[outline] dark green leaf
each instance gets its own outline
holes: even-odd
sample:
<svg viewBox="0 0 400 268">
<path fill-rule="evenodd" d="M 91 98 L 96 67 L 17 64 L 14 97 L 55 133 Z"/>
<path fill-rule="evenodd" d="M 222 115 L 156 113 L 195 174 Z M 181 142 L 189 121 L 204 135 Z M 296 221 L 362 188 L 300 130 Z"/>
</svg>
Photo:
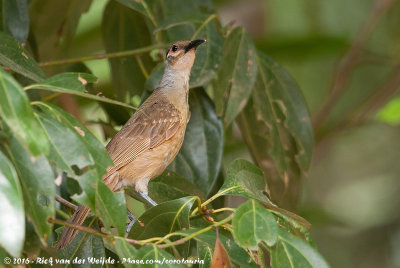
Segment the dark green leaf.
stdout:
<svg viewBox="0 0 400 268">
<path fill-rule="evenodd" d="M 138 261 L 144 260 L 138 265 L 133 266 L 136 267 L 169 267 L 173 268 L 178 267 L 184 267 L 183 265 L 178 263 L 174 263 L 173 262 L 175 259 L 174 257 L 165 251 L 159 248 L 155 245 L 149 245 L 144 247 L 143 247 L 136 253 L 135 260 L 140 260 Z M 150 263 L 146 264 L 146 262 L 147 261 Z M 170 260 L 172 263 L 170 263 L 169 264 Z"/>
<path fill-rule="evenodd" d="M 37 233 L 41 239 L 43 245 L 47 239 L 48 239 L 52 229 L 51 225 L 47 223 L 46 219 L 55 215 L 55 186 L 53 172 L 47 160 L 44 156 L 36 157 L 31 156 L 29 152 L 25 150 L 18 140 L 12 137 L 11 140 L 10 150 L 15 167 L 19 176 L 24 198 L 25 212 L 28 217 L 33 224 Z"/>
<path fill-rule="evenodd" d="M 107 53 L 129 50 L 146 46 L 151 45 L 151 36 L 146 24 L 145 16 L 115 1 L 110 1 L 107 5 L 104 13 L 102 25 L 104 43 Z M 111 67 L 112 78 L 117 98 L 124 101 L 129 91 L 130 96 L 139 95 L 144 90 L 145 78 L 135 56 L 109 59 Z M 139 56 L 143 63 L 144 68 L 149 72 L 155 65 L 148 54 Z"/>
<path fill-rule="evenodd" d="M 312 268 L 324 268 L 329 266 L 320 254 L 316 250 L 300 239 L 282 230 L 279 233 L 279 237 L 278 241 L 275 246 L 271 250 L 271 266 L 275 268 L 293 268 L 297 267 Z"/>
<path fill-rule="evenodd" d="M 86 149 L 82 141 L 80 140 L 78 130 L 73 130 L 63 124 L 58 118 L 54 118 L 46 114 L 41 113 L 37 113 L 40 122 L 45 130 L 51 145 L 50 148 L 49 159 L 55 163 L 58 167 L 60 169 L 68 172 L 70 176 L 74 176 L 75 174 L 71 166 L 76 166 L 77 168 L 82 169 L 89 165 L 93 165 L 94 161 L 90 153 Z"/>
<path fill-rule="evenodd" d="M 112 161 L 108 153 L 103 145 L 89 130 L 70 114 L 54 104 L 42 102 L 36 102 L 35 105 L 40 108 L 43 112 L 52 117 L 55 118 L 65 126 L 72 130 L 75 135 L 79 133 L 78 137 L 85 145 L 88 151 L 91 155 L 94 161 L 95 166 L 100 176 L 104 175 L 106 172 L 106 168 L 113 165 Z"/>
<path fill-rule="evenodd" d="M 220 194 L 227 195 L 236 195 L 254 199 L 258 200 L 267 204 L 272 204 L 268 197 L 264 194 L 265 184 L 265 180 L 262 171 L 257 167 L 247 161 L 242 159 L 239 159 L 232 162 L 228 168 L 225 181 L 223 185 L 219 191 Z"/>
<path fill-rule="evenodd" d="M 95 213 L 99 215 L 105 225 L 109 228 L 113 225 L 118 231 L 120 235 L 124 234 L 125 226 L 126 210 L 125 199 L 123 193 L 114 193 L 101 181 L 101 177 L 106 173 L 106 167 L 114 165 L 104 147 L 91 132 L 86 129 L 83 125 L 68 113 L 56 106 L 48 103 L 39 102 L 35 104 L 42 109 L 45 113 L 53 118 L 57 118 L 59 124 L 69 129 L 63 133 L 58 135 L 65 135 L 64 138 L 67 139 L 67 133 L 74 134 L 74 139 L 77 138 L 80 142 L 76 145 L 84 147 L 78 148 L 85 154 L 89 154 L 93 160 L 95 169 L 91 169 L 77 179 L 84 191 L 80 196 L 75 197 L 75 200 L 82 202 L 84 204 L 88 203 L 93 205 L 93 199 L 96 208 Z M 70 166 L 74 164 L 79 167 L 79 164 L 84 165 L 85 163 L 74 162 L 70 159 L 68 163 Z M 60 149 L 62 144 L 57 141 L 52 144 L 58 144 Z M 74 157 L 80 157 L 76 155 Z M 69 153 L 64 151 L 61 152 Z"/>
<path fill-rule="evenodd" d="M 258 53 L 257 58 L 257 63 L 259 67 L 259 75 L 253 91 L 253 97 L 257 119 L 269 129 L 268 137 L 270 141 L 270 155 L 278 164 L 279 169 L 282 173 L 287 171 L 287 165 L 285 160 L 287 148 L 291 145 L 286 143 L 281 132 L 291 135 L 295 139 L 297 146 L 295 156 L 288 156 L 295 159 L 302 170 L 307 171 L 311 162 L 313 143 L 313 133 L 309 115 L 305 101 L 298 86 L 292 77 L 278 64 L 262 53 Z"/>
<path fill-rule="evenodd" d="M 35 88 L 47 89 L 52 89 L 56 90 L 57 89 L 61 92 L 64 90 L 72 90 L 82 92 L 85 90 L 85 86 L 89 83 L 93 83 L 97 81 L 97 78 L 93 75 L 85 73 L 80 73 L 67 72 L 63 73 L 57 74 L 51 77 L 41 81 L 37 83 L 31 84 L 24 89 Z"/>
<path fill-rule="evenodd" d="M 0 150 L 0 205 L 0 245 L 6 249 L 12 256 L 19 257 L 23 247 L 25 235 L 25 228 L 24 209 L 22 192 L 16 172 L 13 166 Z"/>
<path fill-rule="evenodd" d="M 194 196 L 198 196 L 203 199 L 203 194 L 196 186 L 191 183 L 186 179 L 171 171 L 166 170 L 163 174 L 149 182 L 149 192 L 152 199 L 159 203 L 171 200 L 180 198 L 191 195 Z"/>
<path fill-rule="evenodd" d="M 39 81 L 44 78 L 44 74 L 39 66 L 30 53 L 26 50 L 14 39 L 8 35 L 0 31 L 0 64 L 34 81 Z"/>
<path fill-rule="evenodd" d="M 189 213 L 195 199 L 194 197 L 186 197 L 162 203 L 155 207 L 153 207 L 146 211 L 135 223 L 129 235 L 129 237 L 140 240 L 152 237 L 161 237 L 176 230 L 180 230 L 183 228 L 189 228 Z"/>
<path fill-rule="evenodd" d="M 118 0 L 116 1 L 132 9 L 137 11 L 138 12 L 142 13 L 143 15 L 147 16 L 147 14 L 142 2 L 143 1 L 129 0 Z"/>
<path fill-rule="evenodd" d="M 235 243 L 235 241 L 227 237 L 220 233 L 219 237 L 222 243 L 226 249 L 232 261 L 237 264 L 241 267 L 258 267 L 251 259 L 248 253 L 242 248 Z M 194 237 L 198 244 L 209 247 L 209 248 L 214 249 L 215 245 L 216 238 L 216 234 L 215 230 L 211 230 Z M 180 234 L 186 236 L 197 232 L 202 229 L 191 229 L 177 232 Z"/>
<path fill-rule="evenodd" d="M 272 246 L 276 243 L 278 236 L 278 226 L 274 217 L 269 211 L 254 200 L 249 200 L 238 207 L 235 212 L 232 222 L 233 236 L 234 234 L 235 239 L 241 246 L 246 247 L 252 250 L 256 250 L 260 242 L 266 242 L 268 246 Z"/>
<path fill-rule="evenodd" d="M 4 24 L 5 32 L 10 33 L 18 42 L 23 43 L 27 38 L 29 31 L 29 23 L 28 4 L 28 0 L 15 0 L 13 1 L 3 1 L 3 8 Z"/>
<path fill-rule="evenodd" d="M 61 73 L 43 81 L 39 83 L 32 84 L 24 88 L 28 90 L 36 88 L 54 92 L 64 93 L 74 95 L 93 100 L 112 104 L 125 107 L 132 109 L 137 109 L 132 106 L 125 103 L 121 102 L 101 96 L 94 95 L 84 92 L 84 86 L 88 83 L 92 83 L 96 81 L 96 77 L 92 75 L 83 73 Z"/>
<path fill-rule="evenodd" d="M 115 239 L 115 244 L 114 248 L 120 259 L 120 263 L 124 265 L 126 267 L 134 267 L 134 264 L 129 262 L 135 260 L 135 258 L 137 250 L 130 244 L 124 239 L 120 238 L 116 238 L 118 239 Z"/>
<path fill-rule="evenodd" d="M 181 149 L 174 162 L 168 167 L 194 184 L 207 196 L 210 192 L 217 178 L 220 169 L 223 149 L 223 127 L 221 121 L 216 115 L 212 102 L 207 95 L 202 89 L 197 89 L 190 92 L 189 100 L 191 115 L 186 131 L 184 141 Z"/>
<path fill-rule="evenodd" d="M 32 46 L 32 40 L 36 40 L 36 44 L 34 44 L 40 61 L 48 61 L 65 58 L 69 53 L 70 48 L 74 40 L 76 30 L 82 14 L 88 10 L 93 0 L 81 0 L 77 1 L 63 0 L 56 1 L 38 0 L 30 2 L 29 10 L 31 27 L 30 28 L 30 42 Z M 47 66 L 46 69 L 47 73 L 56 73 L 65 70 L 65 66 Z"/>
<path fill-rule="evenodd" d="M 196 54 L 196 59 L 191 72 L 190 81 L 190 88 L 204 86 L 212 80 L 216 76 L 218 71 L 221 64 L 223 43 L 224 41 L 221 35 L 217 31 L 216 26 L 214 22 L 209 22 L 199 34 L 196 38 L 205 39 L 208 41 L 198 48 Z M 199 24 L 196 25 L 200 26 Z"/>
<path fill-rule="evenodd" d="M 94 262 L 99 260 L 105 256 L 104 244 L 102 238 L 98 236 L 83 232 L 78 232 L 77 234 L 70 244 L 69 244 L 63 249 L 57 252 L 59 257 L 61 261 L 65 261 L 65 264 L 69 264 L 68 267 L 102 267 L 104 266 L 100 263 L 97 264 Z M 56 230 L 59 237 L 60 237 L 65 228 L 63 227 Z M 92 228 L 98 229 L 97 223 L 93 223 Z M 86 220 L 86 224 L 94 219 L 90 218 Z M 76 263 L 80 261 L 82 263 Z"/>
<path fill-rule="evenodd" d="M 215 98 L 218 116 L 223 116 L 225 126 L 229 125 L 246 105 L 247 101 L 251 94 L 257 75 L 256 52 L 253 42 L 243 28 L 235 28 L 228 37 L 223 48 L 223 57 L 220 70 L 219 70 L 217 78 L 214 84 Z"/>
<path fill-rule="evenodd" d="M 200 264 L 199 267 L 203 268 L 207 268 L 210 267 L 213 253 L 213 249 L 206 244 L 202 243 L 197 243 L 197 253 L 200 259 L 204 261 L 204 264 Z"/>
<path fill-rule="evenodd" d="M 0 67 L 0 97 L 0 115 L 11 129 L 13 133 L 19 140 L 23 144 L 27 146 L 33 155 L 37 156 L 48 151 L 48 143 L 42 129 L 40 127 L 34 117 L 33 110 L 30 104 L 27 96 L 19 84 L 14 80 L 15 79 Z M 0 45 L 1 47 L 1 40 Z"/>
</svg>

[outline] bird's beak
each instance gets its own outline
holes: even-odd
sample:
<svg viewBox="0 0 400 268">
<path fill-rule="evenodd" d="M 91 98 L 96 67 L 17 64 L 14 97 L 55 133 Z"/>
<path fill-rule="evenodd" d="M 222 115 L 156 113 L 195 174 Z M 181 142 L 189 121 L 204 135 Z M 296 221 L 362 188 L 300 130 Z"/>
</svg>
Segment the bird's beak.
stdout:
<svg viewBox="0 0 400 268">
<path fill-rule="evenodd" d="M 194 40 L 189 43 L 186 47 L 185 49 L 185 53 L 191 50 L 191 49 L 195 49 L 200 45 L 206 42 L 206 40 L 201 40 L 201 39 L 199 40 Z"/>
</svg>

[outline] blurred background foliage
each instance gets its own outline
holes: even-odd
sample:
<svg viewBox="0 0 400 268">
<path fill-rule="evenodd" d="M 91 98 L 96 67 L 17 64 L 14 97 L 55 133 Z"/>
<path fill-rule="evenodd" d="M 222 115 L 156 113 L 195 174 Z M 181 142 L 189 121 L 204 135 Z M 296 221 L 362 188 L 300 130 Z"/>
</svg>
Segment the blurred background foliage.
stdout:
<svg viewBox="0 0 400 268">
<path fill-rule="evenodd" d="M 234 158 L 244 158 L 257 163 L 271 181 L 273 199 L 283 207 L 296 211 L 312 223 L 311 233 L 321 253 L 333 267 L 400 267 L 400 225 L 398 208 L 400 201 L 400 168 L 397 162 L 400 156 L 400 98 L 398 94 L 400 82 L 400 2 L 393 0 L 318 0 L 213 0 L 222 26 L 243 26 L 254 41 L 255 47 L 271 57 L 290 72 L 300 87 L 311 115 L 314 134 L 313 158 L 307 174 L 302 174 L 292 160 L 283 161 L 290 167 L 290 188 L 285 188 L 281 173 L 260 160 L 265 159 L 263 153 L 256 150 L 257 136 L 251 133 L 241 136 L 238 130 L 252 123 L 253 108 L 257 105 L 257 96 L 251 96 L 249 103 L 238 116 L 236 123 L 226 129 L 222 165 L 226 167 Z M 140 20 L 142 14 L 126 8 L 131 1 L 84 0 L 78 1 L 56 1 L 32 0 L 26 14 L 13 14 L 18 17 L 30 16 L 29 50 L 42 63 L 50 61 L 128 50 L 152 45 L 161 33 L 163 40 L 174 41 L 176 32 L 162 28 L 189 16 L 195 2 L 207 14 L 211 1 L 188 1 L 184 6 L 174 7 L 175 1 L 165 1 L 156 17 L 162 17 L 164 24 L 156 26 L 148 19 Z M 147 96 L 159 79 L 160 69 L 155 62 L 161 58 L 156 48 L 152 53 L 140 57 L 141 65 L 136 58 L 95 59 L 71 65 L 41 66 L 47 76 L 66 71 L 92 72 L 99 79 L 96 87 L 105 96 L 136 106 Z M 54 101 L 81 121 L 102 141 L 116 133 L 112 126 L 96 123 L 106 121 L 107 113 L 117 125 L 125 122 L 130 115 L 130 110 L 118 109 L 91 101 L 65 94 Z M 206 83 L 207 78 L 216 74 L 218 66 L 215 70 L 192 79 L 191 84 L 197 86 Z M 210 100 L 199 90 L 191 95 L 192 107 L 198 102 L 206 103 Z M 192 32 L 191 25 L 178 25 L 179 33 Z M 226 200 L 228 206 L 237 205 L 241 200 L 230 198 Z M 174 9 L 184 10 L 179 18 L 172 16 Z M 22 41 L 27 33 L 10 33 Z M 214 119 L 199 110 L 198 118 Z M 6 25 L 4 17 L 1 26 L 5 32 L 13 28 Z M 215 46 L 219 50 L 213 57 L 222 57 L 221 46 Z M 124 71 L 129 70 L 141 75 L 133 76 Z M 223 44 L 217 37 L 211 44 Z M 195 29 L 206 19 L 201 17 Z M 207 87 L 207 93 L 214 98 L 212 91 Z M 221 135 L 216 127 L 213 135 Z M 221 161 L 217 159 L 205 159 L 210 162 Z M 153 73 L 142 72 L 148 70 L 156 69 Z M 216 185 L 221 185 L 222 174 Z M 210 172 L 216 179 L 215 169 Z M 8 0 L 3 0 L 3 10 Z M 24 77 L 18 80 L 24 84 Z"/>
</svg>

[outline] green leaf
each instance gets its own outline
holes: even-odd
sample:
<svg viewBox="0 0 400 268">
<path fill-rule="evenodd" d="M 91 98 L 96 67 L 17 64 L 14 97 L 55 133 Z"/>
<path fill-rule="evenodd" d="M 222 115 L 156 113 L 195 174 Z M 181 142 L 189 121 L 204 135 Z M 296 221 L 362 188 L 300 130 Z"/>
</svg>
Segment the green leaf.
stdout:
<svg viewBox="0 0 400 268">
<path fill-rule="evenodd" d="M 272 246 L 276 243 L 278 236 L 278 226 L 274 217 L 269 211 L 254 200 L 249 200 L 238 207 L 235 212 L 232 222 L 233 236 L 234 234 L 235 239 L 241 246 L 246 247 L 252 250 L 257 250 L 259 242 L 266 242 L 268 246 Z"/>
<path fill-rule="evenodd" d="M 290 147 L 282 137 L 282 132 L 293 137 L 296 142 L 296 146 L 295 155 L 290 157 L 296 159 L 299 166 L 304 171 L 308 170 L 311 161 L 313 145 L 313 132 L 307 107 L 303 96 L 298 86 L 292 77 L 278 64 L 262 53 L 257 53 L 257 63 L 259 67 L 259 74 L 253 92 L 253 99 L 255 108 L 257 112 L 256 116 L 259 122 L 267 126 L 270 131 L 268 134 L 271 148 L 269 152 L 272 158 L 276 161 L 281 172 L 287 171 L 287 165 L 285 162 L 286 152 L 285 148 Z"/>
<path fill-rule="evenodd" d="M 19 257 L 23 247 L 25 235 L 25 227 L 24 206 L 22 192 L 16 172 L 13 166 L 0 150 L 0 205 L 0 245 L 10 253 L 13 257 Z"/>
<path fill-rule="evenodd" d="M 38 81 L 42 80 L 45 76 L 42 70 L 29 52 L 25 49 L 14 39 L 10 36 L 0 31 L 0 63 L 1 65 L 10 69 L 15 72 L 20 74 L 34 81 Z"/>
<path fill-rule="evenodd" d="M 57 118 L 55 118 L 43 113 L 37 113 L 40 122 L 45 130 L 51 145 L 48 158 L 57 165 L 59 169 L 68 172 L 69 176 L 73 177 L 75 174 L 71 166 L 76 166 L 77 168 L 82 169 L 95 163 L 91 155 L 86 149 L 84 143 L 80 140 L 78 130 L 73 130 L 66 126 Z"/>
<path fill-rule="evenodd" d="M 22 192 L 24 197 L 25 211 L 27 216 L 33 224 L 37 233 L 41 239 L 42 243 L 45 244 L 50 235 L 53 227 L 47 223 L 46 218 L 55 216 L 55 192 L 56 192 L 53 172 L 47 160 L 44 156 L 36 157 L 31 156 L 29 152 L 20 144 L 16 138 L 12 137 L 11 138 L 10 152 L 19 177 L 22 188 Z"/>
<path fill-rule="evenodd" d="M 191 71 L 190 82 L 190 88 L 204 86 L 216 77 L 218 71 L 221 65 L 222 56 L 224 40 L 217 30 L 216 22 L 211 21 L 202 29 L 196 37 L 196 39 L 204 39 L 208 41 L 199 47 L 196 52 L 196 59 Z M 204 17 L 200 22 L 195 24 L 196 29 L 200 27 L 204 20 L 208 18 Z"/>
<path fill-rule="evenodd" d="M 13 77 L 0 68 L 0 95 L 2 96 L 0 99 L 0 115 L 11 129 L 13 133 L 21 143 L 27 146 L 33 155 L 37 156 L 48 151 L 48 143 L 43 131 L 38 124 L 34 117 L 33 110 L 30 104 L 27 96 L 19 84 L 15 81 Z M 1 47 L 1 40 L 0 45 Z"/>
<path fill-rule="evenodd" d="M 138 251 L 137 252 L 135 256 L 135 260 L 144 261 L 139 264 L 140 265 L 136 265 L 133 267 L 169 267 L 173 268 L 178 267 L 185 267 L 181 264 L 177 263 L 169 263 L 169 261 L 172 261 L 176 259 L 171 255 L 165 251 L 159 248 L 155 245 L 148 245 L 144 247 L 143 247 Z M 147 261 L 150 263 L 146 264 L 146 262 Z"/>
<path fill-rule="evenodd" d="M 87 233 L 83 232 L 77 232 L 75 238 L 63 249 L 57 251 L 60 261 L 67 262 L 63 264 L 69 264 L 68 267 L 103 267 L 102 263 L 93 263 L 94 261 L 99 260 L 105 256 L 105 251 L 103 241 L 101 237 Z M 56 230 L 58 237 L 60 237 L 65 228 L 61 227 Z M 98 229 L 97 223 L 93 223 L 92 228 Z M 90 218 L 85 221 L 87 223 L 94 219 Z M 80 261 L 82 263 L 76 263 Z"/>
<path fill-rule="evenodd" d="M 147 16 L 147 14 L 142 2 L 141 1 L 129 0 L 115 0 L 121 4 L 126 6 L 141 13 L 146 16 Z"/>
<path fill-rule="evenodd" d="M 194 184 L 203 192 L 206 197 L 209 194 L 215 183 L 220 169 L 223 149 L 223 128 L 221 120 L 216 115 L 212 102 L 203 89 L 190 90 L 189 101 L 191 116 L 186 131 L 184 141 L 181 150 L 175 159 L 168 168 L 174 171 Z"/>
<path fill-rule="evenodd" d="M 222 243 L 226 249 L 231 260 L 242 267 L 258 267 L 251 259 L 248 253 L 233 240 L 220 233 L 219 237 Z M 196 236 L 194 238 L 197 242 L 197 244 L 211 248 L 213 250 L 215 246 L 216 234 L 215 230 L 211 230 Z M 190 235 L 197 232 L 202 229 L 196 228 L 194 229 L 190 229 L 178 232 L 178 234 L 182 234 L 184 236 Z"/>
<path fill-rule="evenodd" d="M 275 268 L 293 268 L 297 267 L 312 268 L 321 268 L 330 267 L 327 263 L 323 258 L 316 250 L 300 239 L 282 230 L 279 233 L 279 237 L 278 241 L 275 246 L 271 250 L 271 266 Z"/>
<path fill-rule="evenodd" d="M 94 75 L 85 73 L 66 72 L 64 73 L 57 74 L 51 77 L 41 81 L 39 83 L 35 83 L 28 86 L 24 89 L 36 88 L 47 89 L 45 88 L 52 89 L 57 89 L 61 91 L 66 89 L 67 90 L 72 90 L 82 92 L 85 90 L 85 86 L 89 83 L 94 83 L 98 80 Z"/>
<path fill-rule="evenodd" d="M 197 252 L 199 259 L 203 260 L 204 262 L 204 264 L 200 264 L 199 267 L 203 268 L 210 267 L 213 254 L 213 248 L 209 247 L 207 244 L 201 243 L 197 243 Z"/>
<path fill-rule="evenodd" d="M 195 197 L 185 197 L 175 200 L 169 201 L 162 203 L 155 207 L 153 207 L 146 211 L 144 213 L 134 225 L 129 235 L 129 237 L 140 240 L 152 237 L 161 237 L 167 234 L 183 228 L 189 228 L 189 213 L 195 199 Z"/>
<path fill-rule="evenodd" d="M 253 42 L 246 32 L 244 28 L 240 27 L 233 30 L 226 41 L 223 50 L 223 57 L 220 70 L 219 70 L 217 78 L 214 84 L 215 100 L 218 115 L 223 116 L 224 122 L 226 126 L 233 122 L 236 117 L 245 106 L 251 94 L 257 75 L 256 52 Z"/>
<path fill-rule="evenodd" d="M 145 17 L 141 14 L 115 1 L 110 1 L 105 8 L 102 25 L 103 37 L 106 50 L 107 53 L 129 50 L 151 45 L 151 35 L 147 27 Z M 135 56 L 109 59 L 110 63 L 113 83 L 117 99 L 121 100 L 125 100 L 128 93 L 132 96 L 135 95 L 140 95 L 143 90 L 146 79 L 141 69 Z M 149 72 L 155 65 L 148 54 L 139 55 L 145 69 Z"/>
<path fill-rule="evenodd" d="M 23 89 L 27 90 L 34 89 L 41 89 L 49 91 L 69 94 L 74 95 L 93 100 L 101 102 L 108 103 L 132 109 L 137 109 L 132 106 L 125 103 L 121 102 L 101 96 L 94 95 L 84 92 L 85 86 L 88 83 L 93 83 L 97 81 L 96 77 L 90 74 L 82 73 L 62 73 L 51 77 L 39 83 L 35 83 L 28 86 Z"/>
<path fill-rule="evenodd" d="M 29 9 L 30 21 L 31 25 L 30 30 L 30 45 L 35 48 L 38 57 L 41 62 L 64 58 L 70 54 L 71 47 L 74 41 L 75 33 L 82 14 L 88 10 L 93 0 L 68 1 L 68 0 L 57 1 L 35 0 L 30 3 Z M 46 68 L 46 73 L 56 73 L 65 70 L 65 66 L 50 66 Z M 46 17 L 42 15 L 46 13 Z"/>
<path fill-rule="evenodd" d="M 222 195 L 236 195 L 254 199 L 258 200 L 267 204 L 272 204 L 268 197 L 264 194 L 265 184 L 265 180 L 262 171 L 257 167 L 246 160 L 239 159 L 232 162 L 228 167 L 226 176 L 225 181 L 218 193 Z"/>
<path fill-rule="evenodd" d="M 82 143 L 78 143 L 82 152 L 89 154 L 93 160 L 94 168 L 88 171 L 81 176 L 77 177 L 77 181 L 79 182 L 85 193 L 73 198 L 85 204 L 88 203 L 95 207 L 95 212 L 102 220 L 106 227 L 110 228 L 111 226 L 116 227 L 120 235 L 124 234 L 125 227 L 126 211 L 125 199 L 123 193 L 114 193 L 101 181 L 101 177 L 106 173 L 106 168 L 113 165 L 113 164 L 105 148 L 90 131 L 71 115 L 58 107 L 49 103 L 38 102 L 35 104 L 43 110 L 47 115 L 57 119 L 59 124 L 69 129 L 63 133 L 58 135 L 65 135 L 70 132 Z M 77 165 L 80 163 L 69 161 L 69 165 Z M 61 151 L 61 143 L 57 142 Z M 68 142 L 65 144 L 68 146 Z M 80 157 L 76 155 L 74 157 Z"/>
<path fill-rule="evenodd" d="M 149 185 L 149 192 L 152 199 L 159 203 L 180 198 L 191 195 L 194 196 L 204 197 L 202 192 L 194 185 L 184 178 L 180 176 L 174 172 L 166 170 L 161 175 L 154 179 L 150 180 Z"/>
<path fill-rule="evenodd" d="M 56 119 L 66 127 L 67 127 L 82 141 L 94 160 L 94 164 L 100 176 L 104 175 L 106 172 L 106 168 L 113 165 L 113 163 L 110 157 L 103 144 L 82 124 L 70 114 L 59 107 L 53 104 L 44 102 L 35 102 L 35 106 L 39 107 L 41 111 L 50 116 Z"/>
<path fill-rule="evenodd" d="M 126 267 L 134 267 L 134 265 L 128 261 L 133 260 L 134 260 L 136 255 L 137 249 L 136 251 L 135 247 L 128 243 L 125 239 L 121 238 L 116 238 L 115 240 L 115 244 L 114 248 L 120 259 L 120 263 L 124 265 Z"/>
<path fill-rule="evenodd" d="M 13 1 L 3 1 L 3 12 L 4 26 L 5 32 L 10 33 L 18 42 L 23 43 L 27 38 L 29 31 L 29 21 L 28 4 L 28 0 L 15 0 Z"/>
</svg>

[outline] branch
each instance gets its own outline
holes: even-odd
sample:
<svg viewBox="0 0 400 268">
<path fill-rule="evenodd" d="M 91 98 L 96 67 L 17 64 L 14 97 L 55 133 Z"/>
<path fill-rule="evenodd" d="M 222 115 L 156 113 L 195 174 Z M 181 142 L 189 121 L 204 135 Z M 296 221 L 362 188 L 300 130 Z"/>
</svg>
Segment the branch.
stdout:
<svg viewBox="0 0 400 268">
<path fill-rule="evenodd" d="M 46 220 L 50 223 L 53 223 L 68 227 L 74 229 L 84 232 L 88 233 L 108 239 L 110 242 L 114 242 L 115 239 L 122 239 L 131 244 L 135 245 L 142 244 L 137 240 L 117 236 L 113 236 L 102 232 L 90 227 L 78 225 L 67 222 L 60 220 L 57 219 L 53 217 L 50 217 Z"/>
<path fill-rule="evenodd" d="M 313 118 L 313 123 L 314 129 L 318 129 L 329 114 L 342 94 L 344 93 L 347 85 L 356 67 L 361 59 L 363 48 L 380 19 L 389 9 L 395 2 L 395 0 L 375 0 L 375 4 L 367 16 L 350 48 L 340 61 L 336 69 L 333 79 L 328 98 L 327 98 Z"/>
<path fill-rule="evenodd" d="M 104 233 L 93 228 L 88 227 L 75 224 L 74 224 L 60 220 L 57 219 L 53 217 L 49 217 L 47 220 L 47 222 L 61 225 L 74 229 L 88 233 L 102 237 L 112 241 L 114 240 L 114 237 L 110 235 Z"/>
<path fill-rule="evenodd" d="M 131 50 L 111 53 L 102 54 L 84 57 L 52 61 L 39 63 L 39 66 L 43 67 L 50 66 L 58 65 L 62 65 L 81 62 L 93 60 L 103 59 L 108 58 L 108 59 L 112 58 L 123 57 L 129 56 L 138 55 L 154 50 L 155 49 L 164 48 L 167 46 L 164 44 L 160 43 L 153 45 L 149 46 Z"/>
<path fill-rule="evenodd" d="M 64 199 L 58 195 L 55 195 L 55 200 L 67 207 L 75 211 L 77 208 L 77 206 L 68 201 Z"/>
</svg>

